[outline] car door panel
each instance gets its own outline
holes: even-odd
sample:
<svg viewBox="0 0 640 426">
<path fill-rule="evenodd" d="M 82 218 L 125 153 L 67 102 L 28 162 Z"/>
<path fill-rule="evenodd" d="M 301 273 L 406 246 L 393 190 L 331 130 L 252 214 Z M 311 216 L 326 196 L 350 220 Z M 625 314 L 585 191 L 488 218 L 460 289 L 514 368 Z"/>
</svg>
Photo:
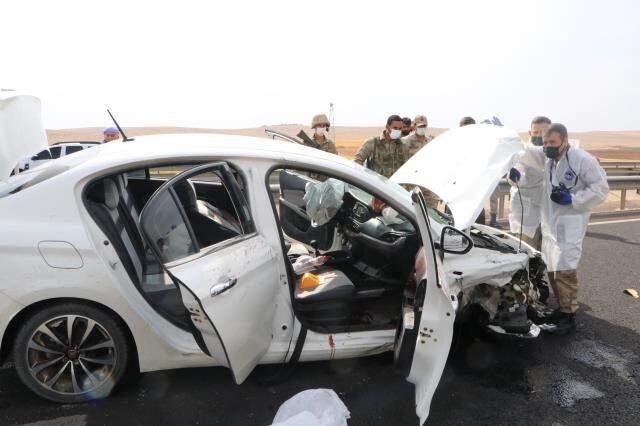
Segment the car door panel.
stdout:
<svg viewBox="0 0 640 426">
<path fill-rule="evenodd" d="M 193 325 L 192 334 L 204 352 L 213 357 L 221 364 L 229 367 L 236 382 L 241 383 L 250 373 L 270 346 L 272 338 L 272 325 L 276 309 L 275 300 L 280 282 L 279 265 L 282 261 L 280 252 L 273 249 L 265 238 L 256 231 L 246 203 L 226 163 L 214 163 L 201 166 L 185 171 L 166 182 L 151 198 L 141 213 L 140 225 L 146 240 L 165 270 L 178 286 L 188 318 Z M 207 247 L 201 247 L 199 242 L 215 238 L 196 238 L 195 232 L 219 232 L 219 227 L 203 227 L 199 230 L 191 225 L 190 217 L 198 213 L 188 209 L 194 207 L 193 203 L 199 202 L 190 179 L 206 173 L 218 175 L 228 191 L 233 203 L 238 206 L 242 234 L 225 239 Z"/>
<path fill-rule="evenodd" d="M 281 170 L 279 174 L 280 189 L 281 193 L 279 207 L 280 220 L 284 233 L 291 238 L 308 245 L 313 241 L 317 242 L 317 247 L 321 250 L 327 250 L 332 246 L 335 228 L 334 220 L 322 226 L 313 227 L 309 218 L 306 213 L 306 203 L 304 199 L 306 184 L 316 182 L 311 179 L 296 172 Z"/>
<path fill-rule="evenodd" d="M 426 421 L 429 413 L 431 401 L 442 374 L 451 345 L 455 315 L 455 302 L 451 298 L 448 288 L 442 277 L 442 266 L 440 258 L 436 255 L 425 201 L 420 191 L 414 190 L 412 197 L 423 245 L 416 259 L 416 272 L 417 290 L 412 310 L 405 307 L 399 332 L 399 339 L 396 343 L 396 362 L 401 354 L 410 354 L 403 361 L 405 365 L 398 368 L 405 371 L 408 381 L 415 384 L 416 400 L 416 412 L 422 424 Z"/>
<path fill-rule="evenodd" d="M 224 365 L 227 361 L 218 359 L 225 351 L 228 357 L 228 367 L 232 370 L 236 382 L 241 383 L 248 376 L 270 345 L 275 309 L 264 309 L 274 307 L 278 286 L 279 276 L 275 252 L 261 235 L 254 234 L 248 238 L 237 237 L 243 241 L 236 242 L 197 259 L 174 266 L 167 265 L 169 270 L 188 291 L 181 287 L 181 292 L 185 306 L 190 313 L 194 326 L 200 330 L 211 355 Z M 188 292 L 199 301 L 200 307 L 190 300 Z M 223 343 L 221 348 L 219 343 L 218 334 Z M 235 283 L 226 288 L 227 283 L 232 283 L 235 279 Z M 204 309 L 204 314 L 197 310 Z"/>
</svg>

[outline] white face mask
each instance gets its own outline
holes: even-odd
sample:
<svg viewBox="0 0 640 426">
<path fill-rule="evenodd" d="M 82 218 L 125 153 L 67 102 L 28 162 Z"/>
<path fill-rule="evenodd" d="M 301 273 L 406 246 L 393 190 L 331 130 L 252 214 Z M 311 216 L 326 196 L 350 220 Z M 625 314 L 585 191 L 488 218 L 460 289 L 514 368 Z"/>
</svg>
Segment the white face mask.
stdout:
<svg viewBox="0 0 640 426">
<path fill-rule="evenodd" d="M 392 129 L 389 134 L 391 139 L 399 139 L 401 136 L 401 130 L 397 129 Z"/>
<path fill-rule="evenodd" d="M 417 127 L 416 130 L 416 134 L 420 136 L 425 136 L 427 128 L 425 127 Z"/>
<path fill-rule="evenodd" d="M 325 127 L 316 127 L 315 130 L 315 134 L 318 136 L 326 136 L 327 134 L 327 128 Z"/>
</svg>

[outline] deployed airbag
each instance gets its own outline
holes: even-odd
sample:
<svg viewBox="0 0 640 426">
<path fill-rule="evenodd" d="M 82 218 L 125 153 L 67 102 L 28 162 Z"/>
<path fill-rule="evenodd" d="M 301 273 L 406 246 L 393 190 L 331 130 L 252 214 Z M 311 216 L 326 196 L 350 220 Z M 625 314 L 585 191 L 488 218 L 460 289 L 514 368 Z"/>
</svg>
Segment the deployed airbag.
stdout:
<svg viewBox="0 0 640 426">
<path fill-rule="evenodd" d="M 307 184 L 304 199 L 306 206 L 306 212 L 311 222 L 312 226 L 316 227 L 321 226 L 329 222 L 337 213 L 343 203 L 343 198 L 346 191 L 346 185 L 344 182 L 331 178 L 323 182 Z"/>
</svg>

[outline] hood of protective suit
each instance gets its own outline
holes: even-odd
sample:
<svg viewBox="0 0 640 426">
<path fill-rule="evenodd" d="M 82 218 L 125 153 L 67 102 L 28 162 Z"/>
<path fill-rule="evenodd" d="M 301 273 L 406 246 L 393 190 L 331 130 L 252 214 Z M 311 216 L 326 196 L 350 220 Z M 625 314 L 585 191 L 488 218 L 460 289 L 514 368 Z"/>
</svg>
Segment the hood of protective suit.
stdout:
<svg viewBox="0 0 640 426">
<path fill-rule="evenodd" d="M 6 180 L 14 169 L 20 160 L 46 148 L 47 144 L 46 134 L 42 120 L 40 100 L 36 97 L 12 91 L 0 91 L 0 181 Z"/>
<path fill-rule="evenodd" d="M 463 230 L 469 228 L 479 215 L 485 203 L 502 178 L 514 164 L 517 156 L 525 149 L 517 132 L 510 129 L 489 124 L 479 124 L 452 129 L 442 134 L 421 149 L 390 177 L 395 183 L 415 185 L 429 189 L 438 195 L 448 206 L 452 213 L 456 228 Z"/>
</svg>

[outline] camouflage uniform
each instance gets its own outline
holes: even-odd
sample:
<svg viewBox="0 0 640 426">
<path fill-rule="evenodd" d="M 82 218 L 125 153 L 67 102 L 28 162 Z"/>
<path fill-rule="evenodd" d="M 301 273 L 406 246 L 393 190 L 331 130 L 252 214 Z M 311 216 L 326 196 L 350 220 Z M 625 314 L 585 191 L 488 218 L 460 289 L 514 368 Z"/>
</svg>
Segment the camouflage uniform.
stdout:
<svg viewBox="0 0 640 426">
<path fill-rule="evenodd" d="M 415 153 L 434 139 L 432 135 L 427 135 L 424 140 L 420 141 L 414 131 L 413 133 L 403 138 L 402 137 L 402 141 L 407 147 L 408 154 L 408 158 L 411 158 Z"/>
<path fill-rule="evenodd" d="M 362 165 L 366 162 L 366 167 L 388 178 L 405 163 L 408 158 L 407 149 L 400 139 L 396 139 L 389 142 L 385 140 L 384 132 L 381 136 L 370 139 L 365 142 L 356 153 L 354 161 Z"/>
<path fill-rule="evenodd" d="M 326 137 L 324 143 L 320 143 L 317 139 L 317 136 L 314 134 L 312 138 L 316 143 L 317 145 L 311 147 L 334 154 L 338 155 L 337 149 L 335 143 L 331 140 L 327 138 Z"/>
<path fill-rule="evenodd" d="M 311 147 L 330 153 L 338 155 L 335 143 L 331 140 L 325 137 L 324 143 L 320 143 L 317 139 L 315 133 L 312 138 L 317 144 L 312 146 Z M 326 175 L 315 173 L 309 173 L 309 177 L 316 180 L 320 181 L 324 181 L 328 178 Z"/>
<path fill-rule="evenodd" d="M 417 136 L 415 132 L 401 139 L 406 148 L 408 154 L 407 159 L 411 158 L 415 153 L 434 139 L 432 135 L 427 135 L 423 141 L 418 140 Z M 437 208 L 440 201 L 439 197 L 436 194 L 429 190 L 421 187 L 421 190 L 426 201 L 427 207 L 433 208 Z"/>
</svg>

